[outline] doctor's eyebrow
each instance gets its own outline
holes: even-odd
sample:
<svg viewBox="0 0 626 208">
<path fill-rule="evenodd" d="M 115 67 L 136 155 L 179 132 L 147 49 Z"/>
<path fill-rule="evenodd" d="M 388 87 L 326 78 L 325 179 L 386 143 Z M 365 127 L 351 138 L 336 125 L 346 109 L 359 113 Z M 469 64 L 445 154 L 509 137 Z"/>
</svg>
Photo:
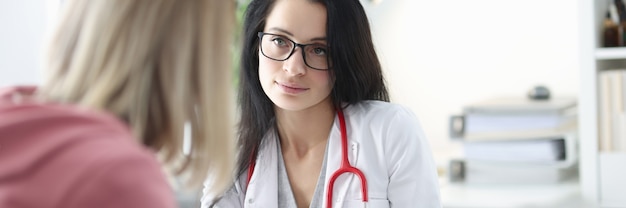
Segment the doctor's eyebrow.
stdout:
<svg viewBox="0 0 626 208">
<path fill-rule="evenodd" d="M 294 35 L 290 32 L 284 29 L 276 27 L 273 27 L 268 30 L 273 31 L 277 31 L 288 35 L 289 36 L 294 37 Z M 326 37 L 316 37 L 311 39 L 309 40 L 311 41 L 326 41 Z"/>
</svg>

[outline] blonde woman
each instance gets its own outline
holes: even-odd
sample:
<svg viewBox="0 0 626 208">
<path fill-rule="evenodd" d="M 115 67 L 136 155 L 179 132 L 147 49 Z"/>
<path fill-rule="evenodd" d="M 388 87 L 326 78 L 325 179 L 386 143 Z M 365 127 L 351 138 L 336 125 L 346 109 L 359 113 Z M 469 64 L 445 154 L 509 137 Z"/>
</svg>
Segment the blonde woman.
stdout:
<svg viewBox="0 0 626 208">
<path fill-rule="evenodd" d="M 234 145 L 232 141 L 231 105 L 230 82 L 230 56 L 231 32 L 234 21 L 234 1 L 217 0 L 64 0 L 61 18 L 50 41 L 48 56 L 44 66 L 46 72 L 45 81 L 42 87 L 17 86 L 0 90 L 0 207 L 151 207 L 176 207 L 172 192 L 163 174 L 161 164 L 187 179 L 190 184 L 200 185 L 207 177 L 212 180 L 211 190 L 218 193 L 228 187 L 234 165 Z M 183 129 L 187 123 L 190 127 L 191 147 L 188 154 L 183 154 Z"/>
</svg>

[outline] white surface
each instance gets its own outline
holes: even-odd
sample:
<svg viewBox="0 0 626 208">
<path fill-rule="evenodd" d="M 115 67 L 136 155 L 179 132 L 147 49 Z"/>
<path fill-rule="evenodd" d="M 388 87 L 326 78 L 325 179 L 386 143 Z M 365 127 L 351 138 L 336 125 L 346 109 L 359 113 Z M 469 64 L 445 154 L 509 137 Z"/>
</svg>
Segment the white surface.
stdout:
<svg viewBox="0 0 626 208">
<path fill-rule="evenodd" d="M 603 205 L 610 205 L 617 206 L 626 207 L 626 180 L 624 179 L 626 176 L 626 153 L 601 153 L 599 158 L 600 174 L 600 197 Z"/>
<path fill-rule="evenodd" d="M 442 203 L 444 208 L 526 208 L 530 207 L 535 208 L 592 208 L 597 207 L 592 204 L 586 202 L 581 198 L 579 184 L 573 181 L 559 184 L 547 185 L 467 185 L 456 183 L 449 183 L 444 179 L 440 179 Z"/>
</svg>

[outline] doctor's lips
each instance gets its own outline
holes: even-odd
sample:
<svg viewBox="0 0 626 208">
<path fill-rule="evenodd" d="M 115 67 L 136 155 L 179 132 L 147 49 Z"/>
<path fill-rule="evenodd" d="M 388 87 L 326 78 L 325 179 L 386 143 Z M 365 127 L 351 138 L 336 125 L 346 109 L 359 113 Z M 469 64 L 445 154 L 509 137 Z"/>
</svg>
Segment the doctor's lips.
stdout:
<svg viewBox="0 0 626 208">
<path fill-rule="evenodd" d="M 308 90 L 310 88 L 306 88 L 291 84 L 275 82 L 276 85 L 284 92 L 290 94 L 298 94 Z"/>
</svg>

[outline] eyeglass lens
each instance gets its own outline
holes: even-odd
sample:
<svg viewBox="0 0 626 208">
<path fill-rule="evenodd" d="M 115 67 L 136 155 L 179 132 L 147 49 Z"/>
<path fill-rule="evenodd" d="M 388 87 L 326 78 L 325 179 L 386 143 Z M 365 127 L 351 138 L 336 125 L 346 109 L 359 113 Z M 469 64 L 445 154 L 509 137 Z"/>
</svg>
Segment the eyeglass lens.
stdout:
<svg viewBox="0 0 626 208">
<path fill-rule="evenodd" d="M 297 45 L 303 48 L 304 60 L 305 64 L 313 69 L 324 70 L 328 69 L 328 47 L 322 44 L 297 44 L 293 41 L 283 36 L 265 33 L 263 33 L 260 42 L 262 54 L 267 57 L 274 60 L 281 61 L 287 60 L 294 52 Z"/>
</svg>

